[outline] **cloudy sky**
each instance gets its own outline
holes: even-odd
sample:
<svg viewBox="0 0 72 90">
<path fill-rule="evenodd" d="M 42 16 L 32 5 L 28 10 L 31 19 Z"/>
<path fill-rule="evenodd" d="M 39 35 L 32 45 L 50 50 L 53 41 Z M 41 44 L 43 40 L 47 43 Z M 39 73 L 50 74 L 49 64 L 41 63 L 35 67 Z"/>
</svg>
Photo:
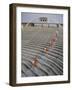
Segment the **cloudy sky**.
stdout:
<svg viewBox="0 0 72 90">
<path fill-rule="evenodd" d="M 22 22 L 32 23 L 30 22 L 36 23 L 40 23 L 39 18 L 42 17 L 47 17 L 47 21 L 48 19 L 47 23 L 63 23 L 63 14 L 57 14 L 43 13 L 32 13 L 22 12 L 21 15 L 21 22 L 24 23 Z"/>
</svg>

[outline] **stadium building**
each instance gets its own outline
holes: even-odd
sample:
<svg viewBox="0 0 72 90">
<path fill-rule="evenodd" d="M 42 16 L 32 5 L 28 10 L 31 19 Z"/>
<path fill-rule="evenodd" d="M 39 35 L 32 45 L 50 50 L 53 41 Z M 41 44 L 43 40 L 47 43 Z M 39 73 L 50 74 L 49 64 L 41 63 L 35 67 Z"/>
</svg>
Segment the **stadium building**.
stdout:
<svg viewBox="0 0 72 90">
<path fill-rule="evenodd" d="M 39 14 L 35 13 L 23 13 L 22 11 L 21 18 L 21 22 L 22 28 L 26 26 L 35 27 L 62 27 L 63 25 L 63 15 L 61 14 L 46 14 L 42 13 L 42 14 L 37 13 Z"/>
</svg>

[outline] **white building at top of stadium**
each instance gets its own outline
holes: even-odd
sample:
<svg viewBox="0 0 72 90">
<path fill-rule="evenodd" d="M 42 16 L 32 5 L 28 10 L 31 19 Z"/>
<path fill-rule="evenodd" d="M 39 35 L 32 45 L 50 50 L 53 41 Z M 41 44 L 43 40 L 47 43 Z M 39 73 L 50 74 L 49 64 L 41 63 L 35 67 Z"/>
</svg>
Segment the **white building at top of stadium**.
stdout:
<svg viewBox="0 0 72 90">
<path fill-rule="evenodd" d="M 21 15 L 21 23 L 24 25 L 29 24 L 27 25 L 38 26 L 54 26 L 63 25 L 63 14 L 57 14 L 43 13 L 30 13 L 22 12 Z"/>
</svg>

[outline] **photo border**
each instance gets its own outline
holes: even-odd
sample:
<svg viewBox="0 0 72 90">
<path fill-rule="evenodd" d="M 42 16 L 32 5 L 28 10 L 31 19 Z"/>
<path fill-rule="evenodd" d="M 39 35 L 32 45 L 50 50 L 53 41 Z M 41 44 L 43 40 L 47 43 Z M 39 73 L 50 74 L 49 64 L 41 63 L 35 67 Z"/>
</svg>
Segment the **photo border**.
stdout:
<svg viewBox="0 0 72 90">
<path fill-rule="evenodd" d="M 70 81 L 70 7 L 62 6 L 56 6 L 42 5 L 27 4 L 22 4 L 12 3 L 14 4 L 10 4 L 10 9 L 9 7 L 10 11 L 10 35 L 9 33 L 10 37 L 10 50 L 9 48 L 10 52 L 10 62 L 9 63 L 10 67 L 9 71 L 10 69 L 9 78 L 9 84 L 12 86 L 22 86 L 37 85 L 52 84 L 65 83 L 69 83 Z M 61 9 L 68 10 L 68 80 L 66 81 L 58 81 L 54 82 L 56 81 L 52 82 L 45 82 L 31 83 L 16 83 L 16 43 L 17 45 L 16 40 L 17 40 L 16 35 L 16 27 L 17 29 L 16 24 L 16 8 L 19 7 L 25 7 L 40 8 L 44 8 L 45 9 L 46 8 L 51 9 L 49 8 L 54 9 Z"/>
</svg>

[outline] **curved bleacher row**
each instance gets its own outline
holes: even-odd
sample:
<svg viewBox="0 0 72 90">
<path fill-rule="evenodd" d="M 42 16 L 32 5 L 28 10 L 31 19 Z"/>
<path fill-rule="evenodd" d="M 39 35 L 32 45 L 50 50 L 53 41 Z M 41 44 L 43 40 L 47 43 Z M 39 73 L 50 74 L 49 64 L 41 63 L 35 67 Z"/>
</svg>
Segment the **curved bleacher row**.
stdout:
<svg viewBox="0 0 72 90">
<path fill-rule="evenodd" d="M 58 28 L 58 33 L 57 40 L 54 47 L 53 48 L 49 48 L 50 37 L 51 37 L 52 32 L 50 33 L 46 32 L 48 31 L 44 32 L 46 31 L 42 32 L 43 31 L 36 32 L 32 33 L 34 32 L 22 32 L 22 48 L 21 52 L 22 50 L 21 54 L 22 52 L 21 60 L 22 58 L 21 65 L 21 73 L 22 77 L 38 76 L 45 76 L 58 75 L 62 75 L 63 73 L 63 34 L 62 30 L 59 30 Z M 37 55 L 38 59 L 37 57 L 38 61 L 38 62 L 36 67 L 32 67 L 32 64 L 33 60 Z M 46 53 L 44 52 L 44 48 L 48 48 L 48 53 Z"/>
</svg>

